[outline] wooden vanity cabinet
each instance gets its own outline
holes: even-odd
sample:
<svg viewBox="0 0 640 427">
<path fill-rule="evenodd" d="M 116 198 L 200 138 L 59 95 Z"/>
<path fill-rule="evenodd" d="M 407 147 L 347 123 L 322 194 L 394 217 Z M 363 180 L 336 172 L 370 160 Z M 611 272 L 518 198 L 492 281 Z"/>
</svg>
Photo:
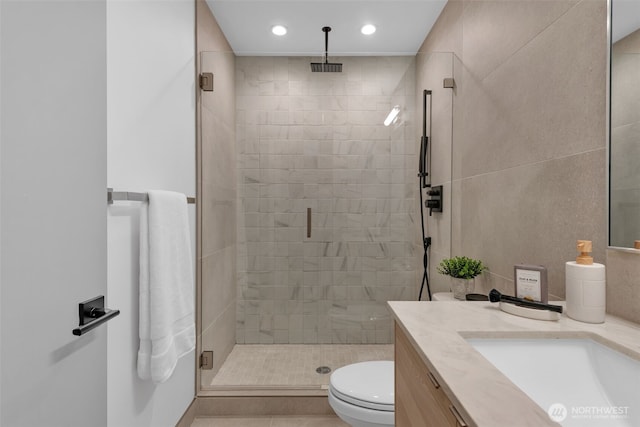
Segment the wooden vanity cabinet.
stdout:
<svg viewBox="0 0 640 427">
<path fill-rule="evenodd" d="M 440 386 L 438 382 L 422 360 L 401 328 L 396 323 L 395 330 L 395 427 L 466 427 L 467 425 Z"/>
</svg>

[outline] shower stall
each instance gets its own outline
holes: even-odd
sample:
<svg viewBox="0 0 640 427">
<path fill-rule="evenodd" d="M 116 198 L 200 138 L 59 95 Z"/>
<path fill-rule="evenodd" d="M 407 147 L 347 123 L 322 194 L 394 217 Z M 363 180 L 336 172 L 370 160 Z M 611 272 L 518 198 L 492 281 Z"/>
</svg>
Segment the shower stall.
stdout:
<svg viewBox="0 0 640 427">
<path fill-rule="evenodd" d="M 418 154 L 421 117 L 416 117 L 416 79 L 416 57 L 341 57 L 342 72 L 312 73 L 309 67 L 314 57 L 234 57 L 232 53 L 206 52 L 199 57 L 199 71 L 215 73 L 215 91 L 199 93 L 199 227 L 198 262 L 199 336 L 198 351 L 213 351 L 213 369 L 200 370 L 199 393 L 218 395 L 288 389 L 311 395 L 326 393 L 327 371 L 355 361 L 393 359 L 393 323 L 386 306 L 388 300 L 416 300 L 422 272 L 422 248 L 419 219 Z M 439 61 L 440 80 L 453 76 L 452 54 L 434 54 L 430 61 Z M 445 127 L 451 128 L 452 95 L 440 100 L 449 115 Z M 451 150 L 451 140 L 443 142 Z"/>
</svg>

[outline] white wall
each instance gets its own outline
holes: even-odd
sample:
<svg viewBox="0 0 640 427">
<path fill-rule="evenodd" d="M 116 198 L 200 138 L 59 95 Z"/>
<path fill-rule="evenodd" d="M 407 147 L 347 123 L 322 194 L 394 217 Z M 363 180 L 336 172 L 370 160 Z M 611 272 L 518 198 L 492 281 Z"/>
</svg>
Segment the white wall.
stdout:
<svg viewBox="0 0 640 427">
<path fill-rule="evenodd" d="M 193 197 L 195 190 L 194 12 L 194 0 L 142 1 L 108 1 L 107 9 L 108 119 L 108 185 L 118 190 L 139 191 L 158 189 L 178 191 Z M 108 209 L 108 291 L 110 300 L 122 310 L 120 322 L 109 329 L 108 370 L 108 425 L 115 427 L 174 426 L 194 397 L 195 363 L 193 353 L 181 358 L 173 375 L 166 383 L 157 385 L 139 380 L 136 371 L 138 340 L 138 239 L 139 203 L 118 202 Z M 195 258 L 195 206 L 190 204 L 193 250 Z"/>
</svg>

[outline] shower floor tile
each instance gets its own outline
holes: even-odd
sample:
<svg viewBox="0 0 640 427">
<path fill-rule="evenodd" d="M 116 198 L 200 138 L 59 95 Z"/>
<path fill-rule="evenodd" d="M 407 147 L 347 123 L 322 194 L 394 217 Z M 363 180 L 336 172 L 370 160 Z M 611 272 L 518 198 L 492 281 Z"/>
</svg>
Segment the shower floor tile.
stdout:
<svg viewBox="0 0 640 427">
<path fill-rule="evenodd" d="M 352 363 L 376 360 L 393 360 L 394 353 L 392 344 L 377 345 L 360 344 L 348 345 L 343 344 L 333 345 L 296 345 L 292 344 L 280 345 L 256 345 L 244 344 L 235 346 L 230 354 L 211 383 L 213 387 L 223 386 L 292 387 L 305 387 L 324 388 L 328 386 L 330 374 L 317 374 L 316 369 L 322 366 L 328 366 L 333 371 L 338 368 Z"/>
</svg>

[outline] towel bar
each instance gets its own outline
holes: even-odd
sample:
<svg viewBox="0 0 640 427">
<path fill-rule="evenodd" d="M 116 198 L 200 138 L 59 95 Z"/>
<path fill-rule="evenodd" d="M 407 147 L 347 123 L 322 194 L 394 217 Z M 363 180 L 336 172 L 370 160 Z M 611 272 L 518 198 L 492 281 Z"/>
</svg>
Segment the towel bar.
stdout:
<svg viewBox="0 0 640 427">
<path fill-rule="evenodd" d="M 148 202 L 149 198 L 147 193 L 131 192 L 119 191 L 115 191 L 111 188 L 107 188 L 107 200 L 108 204 L 112 204 L 115 201 L 131 201 Z M 196 203 L 196 197 L 187 197 L 187 203 L 192 204 Z"/>
</svg>

